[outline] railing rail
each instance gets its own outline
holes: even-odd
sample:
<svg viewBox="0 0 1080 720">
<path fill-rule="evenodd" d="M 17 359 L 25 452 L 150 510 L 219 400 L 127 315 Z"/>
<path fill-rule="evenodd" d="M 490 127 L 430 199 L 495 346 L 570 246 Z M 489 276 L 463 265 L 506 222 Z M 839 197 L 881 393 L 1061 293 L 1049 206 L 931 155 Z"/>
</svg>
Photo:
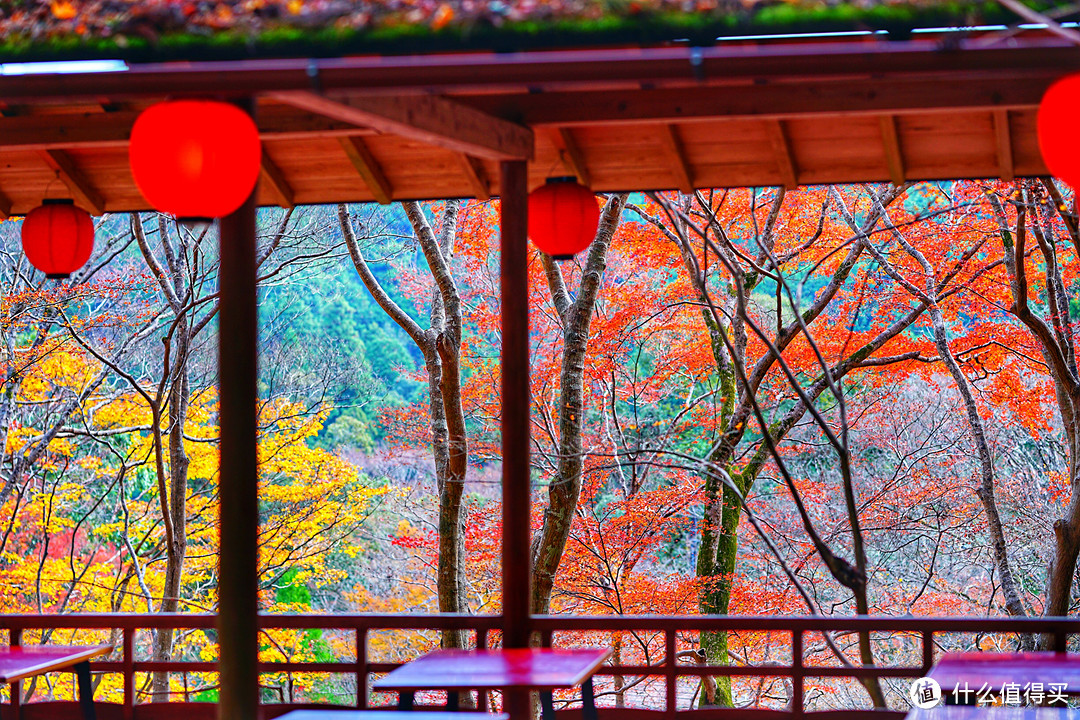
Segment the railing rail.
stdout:
<svg viewBox="0 0 1080 720">
<path fill-rule="evenodd" d="M 647 665 L 618 664 L 603 667 L 597 676 L 650 676 L 664 680 L 664 707 L 650 711 L 602 708 L 602 715 L 611 719 L 663 715 L 671 718 L 704 712 L 677 709 L 679 677 L 725 676 L 790 678 L 791 702 L 787 710 L 714 709 L 706 712 L 729 718 L 769 716 L 855 718 L 885 716 L 881 710 L 806 712 L 805 705 L 805 678 L 885 679 L 923 676 L 934 663 L 935 638 L 944 634 L 995 634 L 1040 635 L 1053 638 L 1052 647 L 1064 652 L 1070 635 L 1080 634 L 1080 619 L 978 617 L 936 618 L 871 616 L 857 617 L 787 616 L 536 616 L 531 621 L 543 645 L 550 646 L 564 632 L 648 632 L 662 638 L 663 660 Z M 136 633 L 148 630 L 213 630 L 217 617 L 209 614 L 83 614 L 77 615 L 0 615 L 0 630 L 7 629 L 10 645 L 21 645 L 27 631 L 72 629 L 107 630 L 120 633 L 119 659 L 92 661 L 92 672 L 122 674 L 123 704 L 99 703 L 110 718 L 181 717 L 194 720 L 202 711 L 191 712 L 192 706 L 213 707 L 205 703 L 136 703 L 135 673 L 168 672 L 217 672 L 217 662 L 184 660 L 157 661 L 136 659 Z M 493 633 L 501 629 L 502 616 L 439 614 L 366 614 L 306 615 L 261 615 L 262 630 L 295 629 L 341 630 L 354 632 L 355 659 L 332 662 L 261 662 L 262 673 L 339 673 L 356 677 L 355 708 L 369 707 L 368 677 L 394 669 L 399 663 L 371 662 L 368 642 L 372 632 L 390 630 L 432 630 L 459 629 L 475 633 L 476 647 L 488 647 Z M 678 658 L 679 636 L 711 631 L 758 632 L 789 634 L 790 663 L 722 665 L 680 664 Z M 922 643 L 918 664 L 877 666 L 806 664 L 804 638 L 807 633 L 827 633 L 836 638 L 863 633 L 907 635 Z M 49 716 L 59 703 L 32 702 L 21 706 L 22 717 Z M 11 683 L 11 701 L 4 714 L 20 714 L 20 683 Z M 277 704 L 267 707 L 268 717 L 298 705 Z M 479 694 L 480 709 L 487 709 L 487 695 Z"/>
</svg>

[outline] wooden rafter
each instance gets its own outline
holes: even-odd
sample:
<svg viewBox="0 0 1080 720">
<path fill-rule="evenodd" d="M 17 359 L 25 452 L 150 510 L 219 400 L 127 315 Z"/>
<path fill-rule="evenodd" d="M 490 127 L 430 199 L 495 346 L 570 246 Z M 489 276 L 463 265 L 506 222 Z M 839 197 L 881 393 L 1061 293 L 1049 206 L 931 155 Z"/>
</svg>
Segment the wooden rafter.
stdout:
<svg viewBox="0 0 1080 720">
<path fill-rule="evenodd" d="M 377 201 L 381 204 L 389 204 L 392 200 L 392 187 L 378 162 L 371 153 L 363 139 L 357 137 L 339 138 L 341 145 L 351 162 L 371 191 Z"/>
<path fill-rule="evenodd" d="M 295 206 L 294 192 L 280 168 L 267 153 L 263 146 L 261 164 L 262 178 L 277 199 L 279 205 L 284 208 L 291 208 Z"/>
<path fill-rule="evenodd" d="M 766 126 L 783 186 L 788 189 L 795 189 L 798 185 L 797 174 L 797 167 L 787 135 L 782 120 L 765 120 Z"/>
<path fill-rule="evenodd" d="M 106 113 L 61 113 L 49 115 L 23 115 L 12 117 L 0 117 L 0 150 L 25 150 L 32 151 L 52 149 L 123 147 L 127 145 L 132 126 L 138 114 L 133 111 L 119 110 Z M 330 138 L 374 134 L 369 130 L 287 107 L 277 106 L 262 110 L 259 119 L 260 136 L 265 140 L 280 140 Z"/>
<path fill-rule="evenodd" d="M 483 201 L 489 200 L 491 196 L 490 187 L 485 168 L 480 160 L 462 153 L 458 153 L 457 157 L 463 172 L 473 189 L 476 199 Z"/>
<path fill-rule="evenodd" d="M 575 176 L 582 185 L 592 186 L 592 178 L 579 144 L 569 128 L 560 127 L 551 129 L 550 136 L 553 143 L 557 149 L 561 160 L 568 173 Z"/>
<path fill-rule="evenodd" d="M 359 97 L 333 100 L 313 92 L 293 91 L 272 94 L 276 100 L 337 120 L 371 128 L 379 132 L 392 134 L 455 151 L 492 160 L 531 159 L 533 155 L 533 132 L 527 128 L 439 96 L 429 95 L 410 95 Z"/>
<path fill-rule="evenodd" d="M 93 186 L 67 153 L 61 150 L 50 149 L 41 151 L 41 156 L 45 161 L 58 175 L 74 196 L 76 203 L 94 215 L 102 215 L 105 211 L 105 202 L 103 197 Z"/>
<path fill-rule="evenodd" d="M 996 153 L 1000 176 L 1002 180 L 1011 181 L 1015 176 L 1011 129 L 1008 110 L 1004 109 L 998 109 L 993 112 L 993 119 Z"/>
<path fill-rule="evenodd" d="M 662 146 L 670 164 L 677 183 L 678 190 L 686 194 L 692 194 L 694 189 L 693 180 L 693 173 L 676 126 L 672 124 L 663 124 L 661 128 L 661 134 Z"/>
<path fill-rule="evenodd" d="M 1 190 L 0 192 L 0 220 L 6 220 L 11 216 L 12 202 Z"/>
<path fill-rule="evenodd" d="M 897 130 L 895 117 L 891 115 L 880 116 L 879 121 L 886 165 L 891 182 L 898 187 L 906 182 L 906 173 L 904 160 Z"/>
</svg>

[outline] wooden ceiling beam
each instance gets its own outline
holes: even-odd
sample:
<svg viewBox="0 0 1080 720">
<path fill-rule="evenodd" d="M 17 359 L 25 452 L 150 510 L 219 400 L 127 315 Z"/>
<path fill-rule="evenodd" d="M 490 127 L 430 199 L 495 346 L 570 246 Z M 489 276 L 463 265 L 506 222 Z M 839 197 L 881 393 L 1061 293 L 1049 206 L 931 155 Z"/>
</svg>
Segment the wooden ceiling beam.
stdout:
<svg viewBox="0 0 1080 720">
<path fill-rule="evenodd" d="M 93 186 L 67 153 L 61 150 L 50 149 L 41 151 L 41 155 L 50 168 L 54 170 L 67 187 L 74 197 L 76 203 L 94 215 L 102 215 L 105 211 L 105 202 L 103 197 Z"/>
<path fill-rule="evenodd" d="M 783 186 L 788 189 L 795 189 L 798 185 L 797 166 L 782 120 L 765 120 L 770 141 L 776 161 Z"/>
<path fill-rule="evenodd" d="M 340 144 L 351 162 L 371 191 L 377 202 L 384 205 L 391 203 L 393 194 L 392 187 L 378 162 L 371 153 L 365 142 L 361 138 L 355 137 L 339 138 Z"/>
<path fill-rule="evenodd" d="M 683 194 L 692 194 L 694 190 L 693 173 L 676 126 L 672 124 L 661 125 L 661 135 L 662 145 L 670 163 L 676 180 L 676 185 Z"/>
<path fill-rule="evenodd" d="M 906 170 L 895 119 L 891 114 L 879 118 L 885 160 L 891 183 L 899 188 L 906 180 Z"/>
<path fill-rule="evenodd" d="M 12 205 L 12 201 L 0 190 L 0 220 L 6 220 L 11 217 Z"/>
<path fill-rule="evenodd" d="M 490 185 L 485 168 L 480 160 L 463 153 L 457 153 L 457 157 L 462 170 L 473 190 L 475 196 L 477 200 L 486 201 L 491 198 Z"/>
<path fill-rule="evenodd" d="M 295 199 L 294 192 L 280 168 L 268 154 L 264 145 L 262 149 L 261 168 L 261 177 L 276 198 L 280 206 L 284 208 L 295 208 Z"/>
<path fill-rule="evenodd" d="M 1011 181 L 1015 178 L 1014 159 L 1011 135 L 1011 129 L 1008 110 L 1000 109 L 993 112 L 993 119 L 996 153 L 1000 176 L 1002 180 Z"/>
<path fill-rule="evenodd" d="M 530 129 L 445 98 L 432 95 L 403 95 L 345 98 L 337 101 L 307 90 L 272 94 L 272 98 L 298 108 L 343 122 L 347 122 L 454 151 L 494 160 L 529 159 L 533 158 L 534 138 Z"/>
<path fill-rule="evenodd" d="M 89 147 L 126 147 L 132 126 L 138 113 L 125 110 L 118 110 L 110 113 L 76 113 L 41 116 L 25 115 L 14 117 L 0 117 L 0 150 L 19 150 L 34 151 L 57 148 L 62 149 Z M 279 140 L 333 138 L 349 136 L 372 135 L 373 131 L 290 108 L 281 111 L 280 107 L 275 109 L 260 110 L 259 125 L 261 138 L 265 140 Z"/>
<path fill-rule="evenodd" d="M 568 174 L 573 175 L 577 178 L 578 182 L 587 187 L 592 187 L 592 178 L 587 166 L 584 155 L 578 142 L 569 128 L 552 128 L 549 135 L 558 152 L 560 159 Z"/>
<path fill-rule="evenodd" d="M 940 79 L 857 79 L 786 82 L 698 88 L 693 93 L 684 88 L 668 88 L 546 92 L 461 95 L 454 98 L 489 113 L 511 116 L 530 126 L 574 126 L 711 121 L 725 118 L 770 117 L 781 119 L 808 116 L 870 115 L 972 110 L 1036 108 L 1051 80 L 1049 74 L 1045 80 L 1036 79 L 1024 84 L 1008 78 L 966 78 L 961 82 L 944 82 Z"/>
</svg>

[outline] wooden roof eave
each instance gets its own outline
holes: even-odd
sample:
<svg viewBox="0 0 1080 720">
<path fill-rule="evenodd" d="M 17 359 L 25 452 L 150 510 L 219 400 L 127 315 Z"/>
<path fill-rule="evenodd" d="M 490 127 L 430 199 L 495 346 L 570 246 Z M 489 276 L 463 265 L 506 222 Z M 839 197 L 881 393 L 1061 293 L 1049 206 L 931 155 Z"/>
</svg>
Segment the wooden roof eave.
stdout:
<svg viewBox="0 0 1080 720">
<path fill-rule="evenodd" d="M 140 108 L 170 95 L 259 95 L 258 120 L 264 143 L 262 204 L 293 204 L 491 196 L 502 159 L 531 158 L 529 184 L 540 184 L 549 173 L 577 175 L 598 191 L 909 180 L 960 177 L 1003 177 L 1046 173 L 1034 140 L 1034 111 L 1044 90 L 1059 75 L 1080 68 L 1080 51 L 1060 41 L 1029 37 L 1007 48 L 972 47 L 946 51 L 928 42 L 798 44 L 794 46 L 634 49 L 321 60 L 314 74 L 308 61 L 253 61 L 137 66 L 123 73 L 0 77 L 0 95 L 6 102 L 0 130 L 0 211 L 20 213 L 36 205 L 47 183 L 60 177 L 80 204 L 95 212 L 146 209 L 127 172 L 126 140 Z"/>
<path fill-rule="evenodd" d="M 1080 54 L 1075 46 L 1059 39 L 1012 39 L 1008 47 L 957 44 L 947 49 L 932 41 L 798 43 L 792 45 L 635 48 L 507 53 L 471 53 L 393 57 L 351 57 L 331 59 L 249 60 L 135 65 L 123 72 L 0 76 L 0 97 L 7 103 L 137 98 L 186 95 L 244 95 L 311 90 L 326 94 L 451 93 L 608 86 L 671 84 L 690 86 L 785 80 L 840 78 L 896 78 L 945 75 L 964 79 L 996 75 L 1042 75 L 1080 69 Z"/>
</svg>

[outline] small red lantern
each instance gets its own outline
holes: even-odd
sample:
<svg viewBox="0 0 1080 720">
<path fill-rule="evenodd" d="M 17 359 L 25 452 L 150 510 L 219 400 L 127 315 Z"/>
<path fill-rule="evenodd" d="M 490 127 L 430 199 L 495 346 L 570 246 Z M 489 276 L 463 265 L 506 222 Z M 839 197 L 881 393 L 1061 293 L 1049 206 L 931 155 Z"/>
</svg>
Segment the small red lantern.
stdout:
<svg viewBox="0 0 1080 720">
<path fill-rule="evenodd" d="M 21 236 L 23 251 L 31 264 L 52 279 L 66 279 L 87 262 L 93 250 L 94 228 L 90 214 L 84 210 L 75 206 L 71 199 L 45 199 L 43 204 L 27 214 L 22 223 Z"/>
<path fill-rule="evenodd" d="M 600 213 L 594 193 L 588 188 L 578 183 L 574 177 L 549 177 L 544 185 L 530 193 L 528 203 L 528 234 L 538 249 L 550 255 L 556 260 L 568 260 L 588 246 L 596 236 Z"/>
<path fill-rule="evenodd" d="M 1040 151 L 1044 161 L 1051 174 L 1063 180 L 1076 188 L 1080 188 L 1080 145 L 1077 141 L 1077 128 L 1080 121 L 1080 74 L 1074 74 L 1056 81 L 1045 93 L 1039 107 L 1037 117 L 1037 132 Z"/>
<path fill-rule="evenodd" d="M 238 209 L 253 191 L 260 172 L 261 148 L 257 127 L 249 115 L 237 106 L 223 102 L 200 100 L 179 100 L 159 103 L 142 112 L 134 124 L 130 138 L 129 159 L 135 182 L 145 199 L 156 209 L 187 221 L 196 222 L 227 215 Z"/>
</svg>

